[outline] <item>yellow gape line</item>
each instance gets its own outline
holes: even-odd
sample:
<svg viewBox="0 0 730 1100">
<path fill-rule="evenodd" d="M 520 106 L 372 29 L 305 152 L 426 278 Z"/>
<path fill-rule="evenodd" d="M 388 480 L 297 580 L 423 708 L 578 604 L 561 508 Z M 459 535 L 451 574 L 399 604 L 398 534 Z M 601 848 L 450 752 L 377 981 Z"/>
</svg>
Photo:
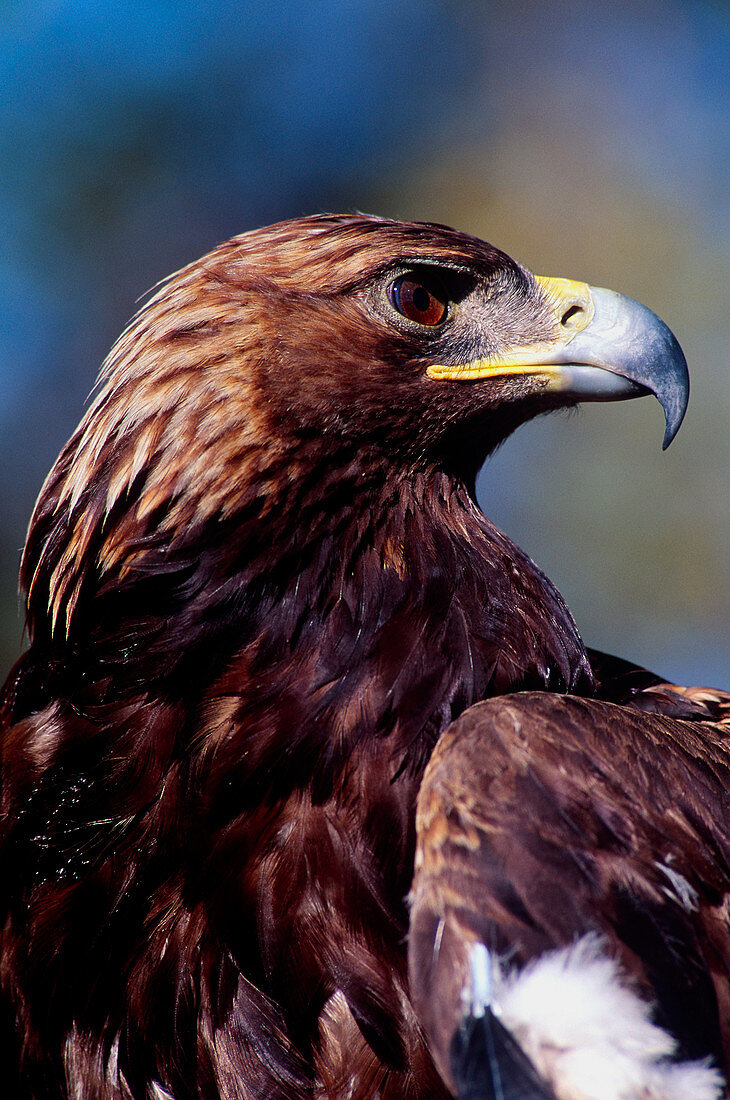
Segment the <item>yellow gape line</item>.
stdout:
<svg viewBox="0 0 730 1100">
<path fill-rule="evenodd" d="M 559 362 L 565 362 L 565 349 L 579 332 L 588 327 L 593 319 L 595 310 L 591 288 L 585 283 L 557 277 L 537 276 L 536 281 L 543 293 L 545 303 L 555 322 L 555 334 L 553 339 L 507 349 L 492 357 L 482 358 L 462 364 L 432 365 L 427 368 L 428 377 L 440 380 L 466 381 L 514 375 L 541 374 L 554 378 L 556 372 L 546 369 Z"/>
</svg>

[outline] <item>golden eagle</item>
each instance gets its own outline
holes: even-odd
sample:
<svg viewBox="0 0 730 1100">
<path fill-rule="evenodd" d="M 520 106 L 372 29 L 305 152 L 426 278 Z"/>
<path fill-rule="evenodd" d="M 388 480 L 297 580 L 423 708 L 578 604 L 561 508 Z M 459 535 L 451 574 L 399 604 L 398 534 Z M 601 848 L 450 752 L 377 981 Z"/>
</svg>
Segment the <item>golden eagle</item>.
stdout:
<svg viewBox="0 0 730 1100">
<path fill-rule="evenodd" d="M 357 216 L 317 216 L 237 236 L 168 280 L 133 320 L 107 358 L 96 398 L 46 480 L 32 518 L 22 565 L 29 643 L 2 693 L 0 1045 L 5 1096 L 97 1100 L 372 1098 L 588 1096 L 597 1071 L 607 1097 L 719 1097 L 719 1068 L 730 1042 L 729 696 L 666 685 L 650 673 L 586 649 L 562 597 L 530 559 L 484 517 L 475 503 L 475 478 L 483 461 L 518 425 L 540 413 L 576 403 L 656 394 L 666 411 L 668 444 L 680 424 L 689 391 L 684 357 L 668 328 L 635 301 L 569 280 L 535 277 L 496 248 L 446 227 Z M 617 1064 L 626 1062 L 634 1091 L 606 1091 Z M 565 1003 L 614 1058 L 585 1046 Z"/>
</svg>

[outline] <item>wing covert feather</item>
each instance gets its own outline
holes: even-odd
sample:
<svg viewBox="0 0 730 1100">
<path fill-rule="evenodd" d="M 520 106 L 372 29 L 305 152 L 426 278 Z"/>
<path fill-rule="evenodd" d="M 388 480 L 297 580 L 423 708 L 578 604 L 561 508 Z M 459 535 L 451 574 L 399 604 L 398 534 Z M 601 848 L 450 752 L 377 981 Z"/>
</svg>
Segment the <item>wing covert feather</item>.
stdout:
<svg viewBox="0 0 730 1100">
<path fill-rule="evenodd" d="M 691 721 L 644 709 L 641 697 L 636 706 L 528 691 L 491 700 L 470 707 L 439 739 L 421 785 L 417 811 L 418 849 L 413 890 L 409 952 L 414 999 L 443 1073 L 447 1046 L 463 1015 L 471 949 L 478 942 L 513 968 L 522 968 L 548 952 L 571 947 L 582 937 L 597 936 L 643 1000 L 655 1006 L 654 1019 L 677 1040 L 677 1054 L 690 1058 L 712 1057 L 721 1063 L 723 1046 L 728 1050 L 728 979 L 730 975 L 730 922 L 727 915 L 730 872 L 730 732 L 725 721 Z M 634 695 L 655 694 L 653 704 L 673 710 L 673 694 L 697 713 L 721 714 L 730 697 L 658 683 L 643 685 Z"/>
</svg>

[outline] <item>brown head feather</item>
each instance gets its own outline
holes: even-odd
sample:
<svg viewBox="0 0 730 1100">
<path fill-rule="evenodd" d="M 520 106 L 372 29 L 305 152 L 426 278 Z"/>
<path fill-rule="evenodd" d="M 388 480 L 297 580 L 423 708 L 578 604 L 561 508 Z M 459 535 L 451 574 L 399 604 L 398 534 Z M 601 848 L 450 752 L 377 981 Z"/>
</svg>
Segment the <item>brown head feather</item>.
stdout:
<svg viewBox="0 0 730 1100">
<path fill-rule="evenodd" d="M 152 547 L 176 543 L 190 528 L 230 517 L 257 497 L 259 509 L 290 504 L 289 488 L 343 441 L 366 475 L 370 459 L 388 463 L 390 473 L 426 466 L 450 422 L 463 420 L 465 395 L 423 386 L 423 351 L 379 325 L 365 291 L 378 273 L 410 260 L 449 262 L 505 282 L 503 297 L 517 300 L 530 278 L 494 248 L 441 227 L 398 224 L 365 217 L 320 217 L 285 224 L 239 236 L 167 280 L 123 333 L 104 364 L 98 395 L 46 481 L 38 503 L 23 564 L 33 633 L 48 613 L 51 634 L 66 634 L 91 568 L 98 578 L 129 566 Z M 314 432 L 326 440 L 318 455 L 309 444 Z M 530 322 L 540 330 L 539 301 Z M 485 432 L 479 457 L 493 442 Z M 514 425 L 508 421 L 498 438 Z"/>
</svg>

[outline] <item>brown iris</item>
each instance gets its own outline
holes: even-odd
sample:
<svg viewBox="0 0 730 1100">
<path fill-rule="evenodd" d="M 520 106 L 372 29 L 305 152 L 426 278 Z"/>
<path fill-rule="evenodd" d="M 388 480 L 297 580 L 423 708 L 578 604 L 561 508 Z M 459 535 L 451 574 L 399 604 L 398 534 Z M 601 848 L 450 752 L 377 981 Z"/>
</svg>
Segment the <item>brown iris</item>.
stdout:
<svg viewBox="0 0 730 1100">
<path fill-rule="evenodd" d="M 447 312 L 447 304 L 435 291 L 410 275 L 404 275 L 397 279 L 389 288 L 389 296 L 392 304 L 396 310 L 409 320 L 430 327 L 438 325 L 445 319 Z"/>
</svg>

